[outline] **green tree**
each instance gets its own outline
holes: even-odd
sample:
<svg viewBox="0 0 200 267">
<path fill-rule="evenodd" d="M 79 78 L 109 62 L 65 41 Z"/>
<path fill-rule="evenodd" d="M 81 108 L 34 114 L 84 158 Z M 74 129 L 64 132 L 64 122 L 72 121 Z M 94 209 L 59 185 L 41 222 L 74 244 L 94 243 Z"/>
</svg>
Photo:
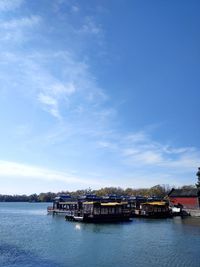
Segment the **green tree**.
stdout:
<svg viewBox="0 0 200 267">
<path fill-rule="evenodd" d="M 180 188 L 186 190 L 190 190 L 195 188 L 195 185 L 184 185 Z"/>
<path fill-rule="evenodd" d="M 197 188 L 200 188 L 200 167 L 199 167 L 197 172 L 196 175 L 198 178 L 196 185 Z"/>
<path fill-rule="evenodd" d="M 38 197 L 37 194 L 33 194 L 28 197 L 30 202 L 37 202 L 38 201 Z"/>
</svg>

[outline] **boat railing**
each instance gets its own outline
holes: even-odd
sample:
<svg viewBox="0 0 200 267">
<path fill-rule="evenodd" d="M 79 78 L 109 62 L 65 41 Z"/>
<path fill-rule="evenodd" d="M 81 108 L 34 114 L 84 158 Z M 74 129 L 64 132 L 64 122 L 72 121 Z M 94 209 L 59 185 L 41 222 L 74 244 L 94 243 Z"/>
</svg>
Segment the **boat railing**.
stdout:
<svg viewBox="0 0 200 267">
<path fill-rule="evenodd" d="M 81 210 L 75 210 L 74 212 L 74 216 L 81 216 L 79 217 L 83 216 L 83 211 Z"/>
<path fill-rule="evenodd" d="M 48 206 L 47 209 L 47 211 L 53 211 L 53 207 L 52 206 Z"/>
</svg>

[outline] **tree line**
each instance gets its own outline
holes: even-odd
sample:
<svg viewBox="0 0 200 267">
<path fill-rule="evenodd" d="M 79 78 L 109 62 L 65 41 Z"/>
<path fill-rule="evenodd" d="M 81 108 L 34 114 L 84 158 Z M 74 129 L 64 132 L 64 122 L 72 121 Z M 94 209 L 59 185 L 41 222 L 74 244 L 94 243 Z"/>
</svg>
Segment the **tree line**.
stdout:
<svg viewBox="0 0 200 267">
<path fill-rule="evenodd" d="M 130 196 L 145 196 L 147 197 L 154 196 L 158 197 L 163 198 L 169 193 L 172 188 L 171 186 L 167 185 L 156 185 L 150 188 L 139 188 L 141 189 L 128 188 L 124 189 L 119 187 L 106 187 L 96 190 L 92 190 L 91 188 L 87 189 L 72 191 L 63 191 L 56 193 L 50 192 L 37 194 L 25 195 L 0 195 L 0 202 L 52 202 L 55 197 L 61 194 L 68 194 L 72 196 L 73 197 L 81 196 L 87 194 L 94 194 L 98 196 L 113 195 L 113 194 L 117 195 Z M 186 186 L 180 187 L 184 189 L 191 188 L 196 188 L 192 185 L 188 185 L 190 186 Z"/>
</svg>

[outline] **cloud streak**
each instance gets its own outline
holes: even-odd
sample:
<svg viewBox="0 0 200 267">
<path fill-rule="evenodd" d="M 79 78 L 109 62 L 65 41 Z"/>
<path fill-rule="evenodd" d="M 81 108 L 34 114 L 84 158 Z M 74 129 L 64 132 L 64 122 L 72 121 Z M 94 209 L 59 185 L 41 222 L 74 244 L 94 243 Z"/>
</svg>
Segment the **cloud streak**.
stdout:
<svg viewBox="0 0 200 267">
<path fill-rule="evenodd" d="M 119 134 L 111 135 L 109 139 L 105 139 L 97 143 L 99 146 L 109 151 L 113 151 L 119 155 L 120 155 L 121 160 L 124 164 L 136 169 L 140 168 L 148 170 L 152 166 L 155 170 L 157 169 L 162 170 L 167 173 L 168 172 L 181 173 L 194 171 L 198 167 L 200 158 L 200 151 L 193 147 L 176 147 L 168 144 L 164 144 L 160 142 L 155 141 L 146 133 L 143 131 L 123 135 Z"/>
<path fill-rule="evenodd" d="M 8 20 L 0 21 L 0 31 L 1 35 L 0 40 L 4 41 L 2 42 L 5 42 L 1 45 L 3 49 L 5 48 L 3 44 L 8 43 L 9 46 L 11 46 L 10 42 L 12 41 L 12 43 L 16 45 L 17 44 L 25 42 L 34 38 L 34 30 L 38 27 L 42 20 L 41 16 L 33 15 L 28 17 L 24 17 Z M 32 33 L 29 31 L 33 31 Z"/>
<path fill-rule="evenodd" d="M 0 0 L 0 11 L 5 11 L 3 12 L 8 11 L 15 10 L 15 9 L 20 7 L 24 2 L 24 0 Z"/>
<path fill-rule="evenodd" d="M 136 182 L 140 179 L 144 181 L 145 177 L 152 179 L 155 173 L 156 181 L 163 181 L 167 176 L 161 173 L 169 173 L 171 178 L 177 174 L 181 175 L 185 172 L 192 172 L 199 165 L 200 153 L 197 148 L 187 147 L 177 147 L 156 141 L 145 131 L 135 131 L 129 132 L 119 123 L 117 128 L 118 118 L 118 111 L 113 106 L 106 88 L 101 88 L 91 64 L 88 49 L 94 44 L 93 39 L 104 41 L 104 33 L 102 25 L 98 23 L 94 15 L 81 15 L 83 11 L 80 6 L 74 4 L 69 5 L 70 1 L 67 1 L 68 12 L 65 17 L 60 15 L 67 2 L 62 0 L 53 2 L 56 4 L 54 23 L 41 12 L 39 16 L 34 14 L 30 15 L 17 16 L 10 20 L 6 19 L 0 24 L 1 40 L 0 62 L 1 66 L 0 74 L 1 88 L 9 96 L 22 98 L 33 107 L 38 116 L 35 120 L 37 125 L 46 124 L 37 131 L 32 133 L 33 127 L 23 127 L 28 123 L 19 120 L 21 125 L 15 133 L 19 136 L 23 136 L 23 146 L 27 135 L 28 145 L 38 147 L 38 155 L 41 147 L 48 147 L 48 154 L 55 144 L 59 147 L 59 141 L 62 145 L 58 149 L 63 150 L 72 146 L 68 153 L 64 154 L 66 158 L 60 158 L 64 161 L 71 156 L 71 152 L 78 151 L 76 155 L 82 157 L 81 162 L 87 163 L 88 169 L 94 163 L 99 166 L 99 173 L 106 177 L 110 175 L 109 169 L 116 169 L 115 175 L 117 179 L 122 176 Z M 6 161 L 0 161 L 0 176 L 13 177 L 21 176 L 48 180 L 57 180 L 78 185 L 102 185 L 95 178 L 90 180 L 83 176 L 77 177 L 70 174 L 30 165 Z M 14 10 L 22 5 L 24 1 L 16 0 L 0 0 L 0 11 L 7 11 Z M 64 35 L 60 29 L 65 26 Z M 118 179 L 120 185 L 124 182 Z M 75 17 L 79 13 L 79 18 Z M 112 181 L 116 178 L 112 176 Z"/>
<path fill-rule="evenodd" d="M 64 172 L 49 169 L 31 165 L 23 164 L 15 162 L 6 161 L 0 160 L 0 176 L 1 178 L 10 177 L 17 177 L 15 178 L 23 177 L 27 179 L 36 179 L 50 181 L 61 181 L 64 183 L 73 185 L 76 184 L 80 186 L 84 186 L 86 187 L 91 185 L 92 186 L 99 186 L 102 184 L 93 179 L 91 180 L 85 178 L 81 178 L 77 177 L 72 174 Z"/>
<path fill-rule="evenodd" d="M 41 17 L 37 16 L 31 16 L 29 17 L 23 17 L 18 19 L 14 19 L 1 23 L 0 28 L 2 28 L 6 30 L 16 30 L 20 28 L 32 27 L 40 23 L 41 19 Z"/>
<path fill-rule="evenodd" d="M 77 32 L 83 34 L 99 35 L 102 34 L 102 30 L 101 26 L 96 24 L 94 18 L 87 16 L 89 17 L 84 18 L 84 20 L 83 24 Z"/>
<path fill-rule="evenodd" d="M 95 79 L 89 70 L 89 66 L 84 62 L 77 60 L 73 54 L 66 51 L 55 52 L 51 51 L 46 52 L 30 53 L 25 56 L 20 53 L 5 52 L 0 54 L 2 64 L 11 66 L 9 70 L 13 78 L 18 81 L 18 88 L 20 88 L 20 93 L 30 95 L 31 99 L 34 98 L 41 108 L 60 121 L 67 122 L 73 117 L 74 123 L 80 121 L 83 127 L 84 121 L 88 128 L 89 126 L 89 121 L 93 120 L 97 122 L 99 126 L 103 125 L 110 117 L 115 116 L 115 110 L 105 105 L 108 98 L 104 91 L 98 86 Z M 8 89 L 12 87 L 13 82 L 8 76 L 6 68 L 4 73 L 1 77 L 2 82 Z M 59 69 L 59 75 L 53 74 L 54 63 L 56 63 Z M 23 88 L 29 88 L 29 91 L 24 91 Z"/>
</svg>

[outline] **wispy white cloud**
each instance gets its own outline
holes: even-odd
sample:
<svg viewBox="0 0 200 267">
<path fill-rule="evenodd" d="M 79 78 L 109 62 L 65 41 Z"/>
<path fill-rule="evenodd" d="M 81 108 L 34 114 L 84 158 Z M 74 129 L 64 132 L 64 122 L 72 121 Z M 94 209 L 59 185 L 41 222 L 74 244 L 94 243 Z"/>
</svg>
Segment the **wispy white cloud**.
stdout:
<svg viewBox="0 0 200 267">
<path fill-rule="evenodd" d="M 12 40 L 13 44 L 16 43 L 20 43 L 28 40 L 34 37 L 30 30 L 34 30 L 36 26 L 40 24 L 42 20 L 40 16 L 33 15 L 29 17 L 24 17 L 8 20 L 6 20 L 0 21 L 0 34 L 1 32 L 0 40 L 7 42 L 10 44 L 10 40 Z"/>
<path fill-rule="evenodd" d="M 76 176 L 75 175 L 70 173 L 53 170 L 36 166 L 7 161 L 0 160 L 0 178 L 3 177 L 3 178 L 8 177 L 15 177 L 18 179 L 19 177 L 23 177 L 27 179 L 37 179 L 51 181 L 61 181 L 67 184 L 77 184 L 80 186 L 86 186 L 86 187 L 91 185 L 96 186 L 101 186 L 101 183 L 95 180 L 94 179 L 90 180 L 85 177 L 81 178 Z"/>
<path fill-rule="evenodd" d="M 58 15 L 59 13 L 59 17 L 64 19 L 63 14 L 65 17 L 66 21 L 70 22 L 66 25 L 68 28 L 68 32 L 73 34 L 77 37 L 81 39 L 78 40 L 81 42 L 90 41 L 87 43 L 91 43 L 92 39 L 91 38 L 92 36 L 93 40 L 98 40 L 98 44 L 102 45 L 104 38 L 104 33 L 102 25 L 97 21 L 98 13 L 98 6 L 95 11 L 94 14 L 89 14 L 91 15 L 84 14 L 85 9 L 88 9 L 85 7 L 86 8 L 81 8 L 81 6 L 76 3 L 72 2 L 74 1 L 68 1 L 58 0 L 53 2 L 53 8 L 54 12 Z M 71 22 L 75 19 L 76 23 Z"/>
<path fill-rule="evenodd" d="M 65 50 L 61 50 L 62 44 L 49 37 L 53 33 L 60 34 L 55 27 L 48 25 L 49 31 L 47 35 L 38 27 L 43 23 L 47 23 L 44 17 L 33 15 L 29 17 L 14 18 L 10 20 L 5 20 L 0 24 L 1 40 L 6 41 L 1 44 L 0 60 L 1 68 L 0 72 L 1 90 L 4 86 L 5 91 L 11 91 L 26 98 L 29 102 L 33 103 L 40 113 L 42 109 L 47 114 L 55 119 L 50 128 L 43 133 L 36 132 L 29 140 L 30 144 L 36 142 L 39 146 L 44 143 L 50 147 L 55 143 L 67 143 L 76 137 L 85 150 L 80 149 L 80 153 L 86 159 L 86 151 L 90 145 L 97 155 L 102 148 L 104 153 L 108 153 L 105 158 L 112 154 L 112 162 L 110 167 L 121 171 L 116 177 L 124 173 L 124 178 L 129 177 L 135 181 L 148 179 L 159 182 L 165 178 L 169 179 L 176 173 L 192 172 L 198 166 L 200 157 L 199 149 L 188 147 L 177 147 L 156 141 L 145 131 L 127 133 L 126 129 L 122 130 L 123 126 L 117 129 L 113 126 L 117 119 L 117 110 L 111 106 L 109 97 L 105 90 L 100 87 L 92 69 L 86 53 L 86 57 L 79 54 L 82 49 L 82 41 L 88 42 L 88 38 L 103 38 L 103 29 L 94 16 L 80 16 L 77 24 L 71 23 L 65 31 L 66 36 L 76 35 L 70 42 L 62 36 L 62 41 L 65 45 Z M 67 182 L 93 184 L 91 180 L 79 178 L 61 172 L 19 163 L 0 161 L 0 176 L 23 176 L 65 181 Z M 0 11 L 14 10 L 24 2 L 19 0 L 0 0 Z M 18 42 L 22 42 L 37 35 L 35 29 L 39 30 L 41 39 L 37 39 L 36 52 L 34 43 L 24 50 L 17 46 Z M 76 5 L 68 5 L 67 11 L 75 17 L 81 8 Z M 30 132 L 23 126 L 15 132 L 24 136 Z M 63 0 L 54 1 L 61 7 L 67 2 Z M 93 155 L 87 155 L 87 161 L 92 160 Z M 171 176 L 162 175 L 162 171 L 166 173 L 169 172 Z M 56 22 L 60 23 L 61 19 L 56 17 Z M 78 34 L 78 44 L 74 43 Z M 147 174 L 151 167 L 151 177 Z M 104 171 L 105 177 L 110 172 Z M 137 170 L 142 169 L 142 174 Z M 42 49 L 42 42 L 45 48 Z M 156 179 L 152 179 L 155 174 Z"/>
<path fill-rule="evenodd" d="M 103 120 L 104 119 L 111 114 L 111 110 L 105 109 L 100 111 L 97 106 L 106 100 L 107 96 L 102 89 L 98 87 L 96 80 L 89 69 L 89 64 L 84 61 L 80 58 L 76 56 L 76 52 L 71 45 L 67 47 L 66 51 L 49 51 L 31 52 L 25 55 L 14 48 L 14 51 L 4 48 L 4 54 L 7 58 L 7 65 L 12 62 L 20 68 L 15 68 L 13 75 L 18 82 L 20 87 L 23 82 L 23 87 L 29 87 L 29 91 L 35 91 L 35 99 L 39 102 L 41 107 L 50 114 L 59 120 L 63 119 L 63 114 L 69 111 L 72 113 L 79 110 L 79 116 L 83 110 L 84 111 L 94 115 L 94 109 L 95 111 L 95 117 Z M 26 41 L 33 36 L 35 36 L 35 26 L 39 25 L 43 19 L 36 15 L 32 15 L 29 17 L 14 18 L 11 20 L 3 20 L 0 26 L 1 38 L 4 42 L 9 42 L 8 47 L 12 44 L 17 44 Z M 97 25 L 94 18 L 89 16 L 87 17 L 82 17 L 84 22 L 80 31 L 86 33 L 99 34 L 101 30 Z M 66 3 L 74 12 L 78 12 L 80 6 L 70 3 Z M 54 62 L 57 62 L 58 71 L 60 71 L 60 75 L 55 75 L 54 66 Z M 66 4 L 65 1 L 54 1 L 57 6 Z M 78 109 L 77 106 L 78 100 L 81 104 Z M 7 6 L 11 5 L 10 0 Z M 16 2 L 16 5 L 20 3 L 22 2 Z M 74 25 L 70 26 L 75 29 Z M 43 37 L 40 35 L 41 41 Z"/>
<path fill-rule="evenodd" d="M 160 164 L 163 160 L 162 154 L 157 151 L 148 150 L 146 151 L 142 149 L 125 149 L 124 152 L 125 156 L 129 157 L 128 158 L 132 163 L 133 164 L 138 164 L 138 163 L 142 165 L 149 164 Z"/>
<path fill-rule="evenodd" d="M 198 167 L 200 160 L 200 151 L 193 147 L 178 147 L 163 143 L 155 141 L 150 137 L 151 136 L 143 131 L 141 132 L 136 132 L 131 134 L 119 135 L 115 135 L 113 139 L 111 135 L 109 141 L 104 140 L 102 147 L 106 148 L 111 149 L 115 148 L 116 152 L 120 155 L 123 162 L 133 167 L 148 168 L 149 165 L 155 168 L 159 168 L 164 170 L 180 172 L 189 171 L 193 171 Z"/>
<path fill-rule="evenodd" d="M 95 21 L 93 17 L 89 16 L 88 16 L 84 18 L 84 20 L 83 24 L 79 30 L 77 31 L 80 33 L 90 34 L 97 35 L 101 33 L 102 33 L 102 29 L 101 25 L 98 25 Z"/>
<path fill-rule="evenodd" d="M 24 0 L 0 0 L 0 11 L 9 11 L 20 7 L 24 2 Z"/>
<path fill-rule="evenodd" d="M 99 148 L 104 148 L 112 150 L 117 148 L 116 144 L 115 144 L 111 142 L 105 141 L 101 140 L 103 141 L 99 141 L 98 140 L 97 145 Z"/>
<path fill-rule="evenodd" d="M 74 116 L 77 114 L 78 118 L 83 114 L 87 114 L 88 118 L 92 116 L 94 119 L 94 117 L 103 123 L 108 117 L 116 115 L 114 109 L 103 107 L 103 105 L 107 99 L 107 96 L 101 88 L 99 88 L 92 74 L 91 73 L 87 64 L 76 59 L 73 55 L 66 51 L 52 53 L 51 51 L 46 53 L 28 54 L 25 58 L 20 52 L 19 54 L 5 53 L 1 54 L 2 62 L 6 62 L 6 64 L 14 64 L 20 68 L 13 68 L 13 76 L 17 76 L 17 80 L 25 87 L 29 87 L 29 93 L 40 104 L 42 108 L 50 114 L 59 119 L 66 119 L 69 117 L 69 113 Z M 59 62 L 59 70 L 60 72 L 58 76 L 52 73 L 52 70 L 54 62 Z M 8 84 L 10 81 L 6 78 L 7 74 L 1 79 L 6 79 Z M 27 92 L 20 89 L 22 94 Z"/>
<path fill-rule="evenodd" d="M 41 17 L 37 16 L 31 16 L 29 17 L 24 17 L 16 19 L 8 20 L 10 21 L 5 21 L 0 24 L 0 28 L 3 28 L 7 30 L 15 30 L 24 27 L 31 27 L 36 25 L 41 22 Z"/>
<path fill-rule="evenodd" d="M 148 141 L 149 140 L 148 135 L 143 131 L 139 131 L 141 132 L 136 132 L 129 134 L 128 134 L 124 137 L 124 141 L 128 143 L 128 144 L 131 143 L 144 143 Z"/>
<path fill-rule="evenodd" d="M 58 102 L 56 99 L 49 95 L 44 95 L 43 93 L 39 93 L 38 98 L 39 102 L 44 105 L 45 108 L 50 114 L 59 119 L 61 118 L 59 111 Z"/>
<path fill-rule="evenodd" d="M 71 6 L 72 13 L 73 12 L 75 12 L 76 13 L 80 11 L 80 9 L 79 5 L 75 4 Z"/>
</svg>

